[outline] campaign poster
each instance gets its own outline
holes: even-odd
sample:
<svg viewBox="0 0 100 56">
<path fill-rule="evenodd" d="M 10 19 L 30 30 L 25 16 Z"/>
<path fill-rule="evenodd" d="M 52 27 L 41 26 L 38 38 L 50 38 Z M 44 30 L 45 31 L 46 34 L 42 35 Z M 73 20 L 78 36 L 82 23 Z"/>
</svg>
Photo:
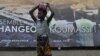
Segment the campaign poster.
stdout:
<svg viewBox="0 0 100 56">
<path fill-rule="evenodd" d="M 84 47 L 91 47 L 100 46 L 100 36 L 100 11 L 99 0 L 61 0 L 63 1 L 59 0 L 19 0 L 21 1 L 13 0 L 0 0 L 0 47 L 36 47 L 37 45 L 37 36 L 35 35 L 37 31 L 36 23 L 34 21 L 31 17 L 29 13 L 29 11 L 35 7 L 38 4 L 42 2 L 49 3 L 51 8 L 54 12 L 54 15 L 48 27 L 49 27 L 50 33 L 49 38 L 51 47 Z M 47 14 L 50 15 L 49 11 L 47 11 Z M 41 30 L 41 27 L 40 28 Z"/>
</svg>

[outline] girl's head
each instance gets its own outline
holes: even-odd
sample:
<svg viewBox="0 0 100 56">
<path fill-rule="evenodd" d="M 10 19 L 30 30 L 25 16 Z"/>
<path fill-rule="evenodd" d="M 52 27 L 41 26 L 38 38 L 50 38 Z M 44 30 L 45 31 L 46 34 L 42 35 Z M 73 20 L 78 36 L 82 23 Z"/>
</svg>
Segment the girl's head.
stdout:
<svg viewBox="0 0 100 56">
<path fill-rule="evenodd" d="M 38 12 L 39 10 L 38 15 L 39 20 L 40 19 L 44 19 L 47 13 L 47 3 L 43 3 L 39 4 Z"/>
</svg>

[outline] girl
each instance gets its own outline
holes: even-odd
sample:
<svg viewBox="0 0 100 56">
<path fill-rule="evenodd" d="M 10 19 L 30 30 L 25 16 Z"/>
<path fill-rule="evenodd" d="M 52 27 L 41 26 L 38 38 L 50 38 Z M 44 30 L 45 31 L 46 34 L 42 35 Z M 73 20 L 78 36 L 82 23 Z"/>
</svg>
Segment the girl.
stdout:
<svg viewBox="0 0 100 56">
<path fill-rule="evenodd" d="M 49 28 L 49 24 L 52 19 L 54 15 L 54 13 L 51 9 L 49 5 L 49 3 L 42 3 L 40 4 L 34 8 L 29 12 L 33 20 L 35 21 L 37 30 L 36 34 L 37 36 L 37 50 L 38 56 L 51 56 L 51 51 L 50 47 L 49 40 L 48 36 L 50 35 L 49 32 L 50 34 Z M 51 13 L 51 14 L 48 18 L 47 14 L 49 10 Z M 34 14 L 37 10 L 38 14 Z"/>
</svg>

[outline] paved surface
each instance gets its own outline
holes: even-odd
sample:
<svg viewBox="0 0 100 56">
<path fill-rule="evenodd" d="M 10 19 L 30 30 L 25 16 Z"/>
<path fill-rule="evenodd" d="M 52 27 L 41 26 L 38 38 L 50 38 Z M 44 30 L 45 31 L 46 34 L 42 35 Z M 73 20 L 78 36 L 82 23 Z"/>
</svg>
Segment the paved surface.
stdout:
<svg viewBox="0 0 100 56">
<path fill-rule="evenodd" d="M 54 54 L 51 56 L 100 56 L 100 50 L 67 50 L 65 51 L 55 51 L 51 52 Z M 0 51 L 0 56 L 37 56 L 36 51 Z"/>
</svg>

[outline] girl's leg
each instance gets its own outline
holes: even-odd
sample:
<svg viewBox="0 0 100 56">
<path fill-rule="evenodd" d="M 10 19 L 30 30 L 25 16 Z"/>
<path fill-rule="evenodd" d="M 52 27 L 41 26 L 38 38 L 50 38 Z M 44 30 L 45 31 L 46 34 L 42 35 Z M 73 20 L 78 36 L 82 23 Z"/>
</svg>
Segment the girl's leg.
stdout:
<svg viewBox="0 0 100 56">
<path fill-rule="evenodd" d="M 37 39 L 37 52 L 38 56 L 53 56 L 51 54 L 51 50 L 49 40 L 48 36 L 43 36 L 45 37 L 41 36 L 38 36 Z"/>
</svg>

